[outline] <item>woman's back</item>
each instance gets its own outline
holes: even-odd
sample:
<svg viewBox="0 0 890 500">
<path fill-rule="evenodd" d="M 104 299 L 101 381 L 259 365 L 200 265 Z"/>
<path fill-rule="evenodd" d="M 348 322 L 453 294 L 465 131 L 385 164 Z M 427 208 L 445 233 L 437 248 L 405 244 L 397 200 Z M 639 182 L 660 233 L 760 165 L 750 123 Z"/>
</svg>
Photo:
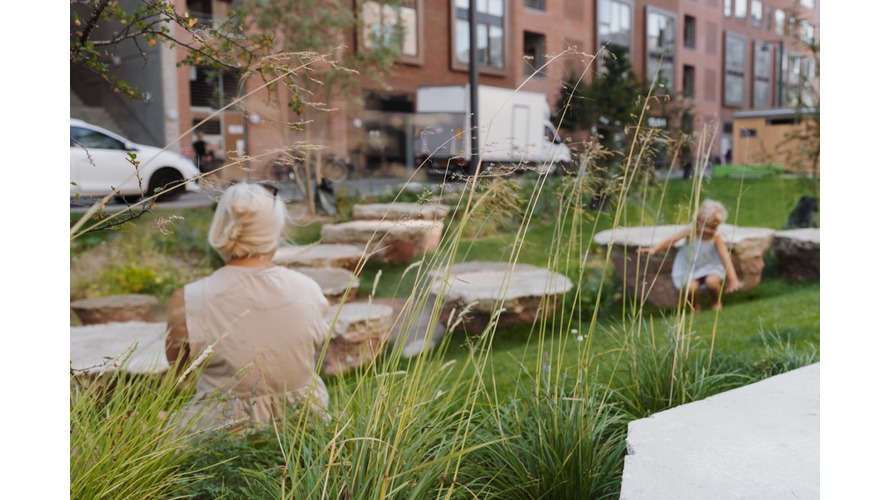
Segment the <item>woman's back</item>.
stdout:
<svg viewBox="0 0 890 500">
<path fill-rule="evenodd" d="M 185 286 L 185 308 L 190 350 L 196 356 L 211 344 L 213 350 L 206 368 L 198 379 L 197 398 L 217 389 L 227 392 L 230 398 L 252 403 L 255 420 L 275 415 L 278 403 L 271 400 L 287 392 L 288 396 L 305 395 L 307 388 L 314 383 L 324 386 L 315 374 L 315 351 L 324 341 L 330 328 L 325 319 L 328 303 L 317 283 L 300 273 L 280 267 L 252 267 L 224 266 L 210 276 Z"/>
</svg>

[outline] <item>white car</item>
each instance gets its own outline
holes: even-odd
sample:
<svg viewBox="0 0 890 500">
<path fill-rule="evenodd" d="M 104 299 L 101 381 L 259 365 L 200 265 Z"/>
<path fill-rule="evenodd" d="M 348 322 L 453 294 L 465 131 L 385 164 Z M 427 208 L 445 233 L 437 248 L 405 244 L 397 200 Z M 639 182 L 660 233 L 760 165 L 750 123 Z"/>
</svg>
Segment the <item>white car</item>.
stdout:
<svg viewBox="0 0 890 500">
<path fill-rule="evenodd" d="M 104 196 L 113 191 L 116 197 L 126 199 L 154 195 L 157 190 L 173 189 L 158 197 L 162 200 L 174 199 L 186 191 L 201 191 L 196 180 L 200 173 L 193 160 L 181 154 L 156 147 L 137 144 L 103 128 L 72 118 L 70 122 L 70 164 L 71 196 Z"/>
</svg>

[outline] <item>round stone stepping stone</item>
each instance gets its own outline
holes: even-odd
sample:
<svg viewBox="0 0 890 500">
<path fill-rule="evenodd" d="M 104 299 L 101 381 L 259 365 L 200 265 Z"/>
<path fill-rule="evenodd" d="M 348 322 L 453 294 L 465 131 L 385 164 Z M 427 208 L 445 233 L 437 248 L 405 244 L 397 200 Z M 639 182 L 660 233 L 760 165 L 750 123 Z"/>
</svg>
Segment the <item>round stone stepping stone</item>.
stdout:
<svg viewBox="0 0 890 500">
<path fill-rule="evenodd" d="M 340 268 L 326 267 L 294 267 L 293 269 L 309 277 L 318 283 L 326 297 L 333 303 L 339 303 L 345 294 L 348 298 L 353 296 L 357 293 L 360 282 L 360 280 L 349 271 Z"/>
<path fill-rule="evenodd" d="M 404 202 L 395 202 L 393 203 L 357 204 L 353 206 L 353 219 L 358 220 L 397 220 L 406 219 L 429 220 L 441 220 L 445 218 L 450 211 L 450 207 L 446 205 L 433 203 L 429 204 L 423 204 Z"/>
<path fill-rule="evenodd" d="M 329 310 L 327 320 L 332 323 L 332 335 L 326 350 L 322 368 L 324 374 L 330 376 L 347 372 L 355 368 L 369 364 L 383 351 L 392 325 L 393 317 L 393 310 L 391 306 L 362 302 L 345 303 L 340 307 L 333 307 Z"/>
<path fill-rule="evenodd" d="M 431 291 L 436 295 L 445 295 L 445 306 L 440 317 L 442 323 L 448 326 L 467 305 L 472 305 L 470 313 L 461 320 L 467 331 L 482 332 L 491 320 L 494 313 L 502 309 L 498 322 L 498 326 L 510 326 L 520 324 L 532 325 L 535 321 L 549 317 L 558 305 L 561 298 L 573 288 L 573 283 L 568 277 L 556 272 L 530 265 L 492 262 L 470 262 L 453 266 L 450 274 L 443 270 L 432 273 L 434 280 Z"/>
<path fill-rule="evenodd" d="M 73 311 L 84 325 L 100 324 L 112 322 L 123 322 L 134 321 L 151 322 L 155 320 L 159 303 L 158 299 L 152 296 L 141 294 L 124 294 L 90 298 L 73 301 L 70 306 Z"/>
<path fill-rule="evenodd" d="M 162 373 L 169 369 L 165 351 L 165 344 L 167 325 L 163 322 L 135 322 L 114 322 L 82 326 L 72 326 L 70 332 L 70 358 L 71 368 L 79 372 L 100 373 L 122 370 L 133 373 L 147 374 Z"/>
<path fill-rule="evenodd" d="M 672 265 L 678 249 L 686 240 L 678 241 L 673 247 L 654 255 L 641 255 L 637 253 L 637 248 L 652 246 L 689 226 L 681 225 L 653 226 L 621 227 L 596 233 L 594 241 L 608 250 L 611 245 L 610 257 L 617 270 L 617 276 L 622 278 L 624 290 L 631 293 L 657 307 L 676 307 L 679 303 L 679 291 L 674 287 L 671 277 Z M 718 229 L 730 250 L 732 261 L 743 289 L 753 288 L 761 282 L 765 254 L 769 250 L 775 230 L 766 228 L 736 226 L 722 223 Z"/>
<path fill-rule="evenodd" d="M 316 244 L 318 245 L 294 246 L 280 247 L 273 256 L 272 262 L 277 265 L 292 268 L 312 267 L 325 268 L 340 268 L 352 272 L 356 271 L 364 253 L 354 245 L 338 244 Z"/>
<path fill-rule="evenodd" d="M 820 276 L 820 235 L 819 228 L 802 228 L 798 229 L 784 230 L 776 232 L 772 243 L 777 259 L 782 277 L 790 281 L 817 280 Z"/>
<path fill-rule="evenodd" d="M 383 262 L 398 263 L 408 263 L 418 257 L 435 250 L 440 241 L 444 227 L 443 221 L 419 220 L 401 220 L 397 221 L 375 220 L 359 220 L 336 224 L 326 224 L 322 226 L 321 241 L 326 244 L 347 244 L 355 246 L 366 252 L 369 258 Z"/>
</svg>

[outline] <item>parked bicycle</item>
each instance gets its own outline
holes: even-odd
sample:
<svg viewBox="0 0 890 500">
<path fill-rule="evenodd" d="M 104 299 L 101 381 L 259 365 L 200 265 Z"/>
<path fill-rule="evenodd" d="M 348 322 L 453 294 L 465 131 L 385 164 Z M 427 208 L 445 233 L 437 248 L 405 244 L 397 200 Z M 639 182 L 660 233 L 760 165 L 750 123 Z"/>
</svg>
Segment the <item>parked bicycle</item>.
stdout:
<svg viewBox="0 0 890 500">
<path fill-rule="evenodd" d="M 341 157 L 334 155 L 326 155 L 320 170 L 321 180 L 316 179 L 315 169 L 311 167 L 312 162 L 300 157 L 281 157 L 275 160 L 270 167 L 270 175 L 274 181 L 281 183 L 292 183 L 296 185 L 306 200 L 311 194 L 317 213 L 337 214 L 336 201 L 334 185 L 344 182 L 355 171 L 355 167 L 348 157 Z"/>
<path fill-rule="evenodd" d="M 271 167 L 271 174 L 274 180 L 280 182 L 296 182 L 298 178 L 306 179 L 314 176 L 314 172 L 305 170 L 311 163 L 302 158 L 292 159 L 285 157 L 274 160 Z M 321 174 L 323 179 L 335 184 L 342 183 L 355 173 L 356 168 L 349 157 L 342 157 L 335 155 L 326 155 L 324 159 L 324 163 L 321 168 Z"/>
</svg>

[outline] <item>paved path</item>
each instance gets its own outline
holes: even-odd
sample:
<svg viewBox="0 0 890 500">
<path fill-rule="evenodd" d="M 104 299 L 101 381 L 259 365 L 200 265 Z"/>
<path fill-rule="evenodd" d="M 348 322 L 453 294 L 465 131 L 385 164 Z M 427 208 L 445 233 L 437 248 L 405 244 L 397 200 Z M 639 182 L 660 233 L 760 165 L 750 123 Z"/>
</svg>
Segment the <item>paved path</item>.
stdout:
<svg viewBox="0 0 890 500">
<path fill-rule="evenodd" d="M 819 499 L 820 492 L 820 363 L 811 365 L 699 401 L 674 408 L 630 423 L 627 441 L 628 447 L 620 498 L 624 500 L 652 500 L 675 499 L 691 500 L 778 499 Z"/>
</svg>

